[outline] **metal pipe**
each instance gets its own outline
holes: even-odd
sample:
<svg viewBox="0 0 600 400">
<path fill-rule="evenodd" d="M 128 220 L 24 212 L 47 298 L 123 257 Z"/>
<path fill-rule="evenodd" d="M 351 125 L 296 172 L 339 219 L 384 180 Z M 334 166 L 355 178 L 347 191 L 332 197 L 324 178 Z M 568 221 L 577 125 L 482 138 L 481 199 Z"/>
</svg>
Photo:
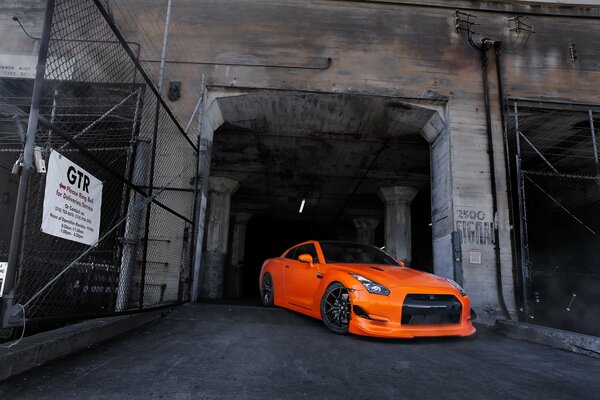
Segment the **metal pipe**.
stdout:
<svg viewBox="0 0 600 400">
<path fill-rule="evenodd" d="M 59 90 L 55 90 L 53 96 L 53 100 L 51 114 L 50 121 L 53 125 L 54 124 L 56 116 L 57 105 L 58 91 Z M 53 130 L 49 129 L 48 134 L 48 141 L 51 145 L 52 134 L 52 131 Z"/>
<path fill-rule="evenodd" d="M 141 197 L 138 193 L 134 192 L 130 196 L 127 215 L 128 217 L 125 224 L 125 231 L 123 239 L 123 248 L 120 262 L 121 266 L 118 285 L 116 305 L 115 312 L 123 311 L 129 309 L 129 303 L 130 295 L 137 256 L 140 223 L 142 214 L 141 210 L 137 212 L 132 212 L 136 204 L 140 201 Z M 133 179 L 135 183 L 142 184 L 148 167 L 149 142 L 139 141 L 136 147 L 135 156 L 135 160 L 133 168 Z"/>
<path fill-rule="evenodd" d="M 518 112 L 518 105 L 516 101 L 514 102 L 515 130 L 516 151 L 515 160 L 516 176 L 518 188 L 517 190 L 519 214 L 521 218 L 519 222 L 519 239 L 520 251 L 522 304 L 523 311 L 526 321 L 529 317 L 528 304 L 529 297 L 527 287 L 527 282 L 529 273 L 528 271 L 526 247 L 525 227 L 526 221 L 524 202 L 524 184 L 522 175 L 521 164 L 520 134 Z"/>
<path fill-rule="evenodd" d="M 33 167 L 33 161 L 35 141 L 38 124 L 40 102 L 44 80 L 50 37 L 50 33 L 54 11 L 55 0 L 47 0 L 43 26 L 43 32 L 37 64 L 28 123 L 26 140 L 24 149 L 22 167 L 20 178 L 10 245 L 7 270 L 5 278 L 4 291 L 8 294 L 2 296 L 2 327 L 9 327 L 15 293 L 14 288 L 17 267 L 21 250 L 20 246 L 27 204 L 27 196 L 31 171 Z"/>
<path fill-rule="evenodd" d="M 168 45 L 168 41 L 170 29 L 170 23 L 172 7 L 172 0 L 168 0 L 167 9 L 163 39 L 162 51 L 160 65 L 158 87 L 158 92 L 162 95 L 163 82 L 164 78 L 164 72 L 166 61 Z"/>
<path fill-rule="evenodd" d="M 326 64 L 320 66 L 310 65 L 300 65 L 278 64 L 254 64 L 246 63 L 224 62 L 209 62 L 184 60 L 171 60 L 166 62 L 173 64 L 196 65 L 225 66 L 250 67 L 271 68 L 292 69 L 315 70 L 325 70 L 329 69 L 332 63 L 332 59 L 328 57 L 324 59 Z M 163 61 L 148 59 L 146 60 L 141 60 L 141 62 L 150 63 L 157 63 Z"/>
<path fill-rule="evenodd" d="M 125 251 L 125 247 L 129 245 L 128 230 L 131 221 L 127 220 L 124 230 L 121 234 L 123 238 L 116 255 L 115 265 L 121 265 L 118 278 L 117 295 L 115 306 L 115 311 L 119 311 L 127 307 L 129 298 L 131 283 L 129 276 L 134 276 L 131 272 L 133 266 L 129 263 L 123 262 Z M 134 173 L 135 164 L 134 159 L 137 155 L 136 147 L 139 128 L 139 115 L 141 104 L 141 90 L 138 90 L 134 115 L 134 120 L 132 126 L 130 145 L 127 150 L 127 156 L 125 176 L 130 180 L 134 181 L 138 175 Z M 126 215 L 131 204 L 130 197 L 133 198 L 132 203 L 137 202 L 136 196 L 138 196 L 135 192 L 131 193 L 128 189 L 127 185 L 123 184 L 120 212 L 120 217 Z M 139 213 L 132 218 L 138 220 L 135 239 L 137 245 L 137 235 L 139 231 Z M 126 290 L 122 288 L 122 284 L 128 286 Z M 118 298 L 127 296 L 126 301 Z"/>
<path fill-rule="evenodd" d="M 201 90 L 200 95 L 198 101 L 188 122 L 185 129 L 185 133 L 188 134 L 194 119 L 203 101 L 204 92 L 205 86 L 205 78 L 204 74 L 202 74 L 201 85 Z"/>
<path fill-rule="evenodd" d="M 482 73 L 483 77 L 484 103 L 486 118 L 487 148 L 490 170 L 491 189 L 494 225 L 494 238 L 495 240 L 494 247 L 496 266 L 496 278 L 498 297 L 502 311 L 507 319 L 511 319 L 504 297 L 502 282 L 502 271 L 501 267 L 498 219 L 498 204 L 493 143 L 493 137 L 491 123 L 491 116 L 488 75 L 487 58 L 487 52 L 490 47 L 488 42 L 485 38 L 480 49 Z"/>
<path fill-rule="evenodd" d="M 200 151 L 197 155 L 195 176 L 194 179 L 194 200 L 192 232 L 191 244 L 191 248 L 194 249 L 194 246 L 197 242 L 198 230 L 196 229 L 198 225 L 198 217 L 201 213 L 202 198 L 199 195 L 199 180 L 200 168 L 199 163 Z M 201 83 L 201 89 L 199 99 L 193 114 L 186 128 L 186 133 L 187 133 L 193 121 L 192 119 L 198 110 L 202 107 L 202 111 L 198 116 L 198 132 L 197 137 L 198 143 L 200 143 L 202 123 L 204 112 L 205 82 L 205 78 L 203 73 Z M 189 301 L 196 301 L 193 299 L 194 285 L 194 269 L 196 257 L 196 252 L 192 250 L 191 259 L 191 266 L 189 274 L 191 284 L 189 296 Z"/>
<path fill-rule="evenodd" d="M 158 84 L 158 97 L 156 100 L 153 135 L 150 162 L 149 185 L 148 196 L 152 196 L 154 180 L 154 175 L 156 159 L 156 153 L 158 134 L 158 129 L 161 106 L 159 99 L 162 99 L 162 89 L 164 77 L 164 69 L 166 60 L 172 5 L 172 0 L 168 0 L 163 40 L 161 61 Z M 145 276 L 148 254 L 148 243 L 150 227 L 151 211 L 151 204 L 149 204 L 146 210 L 143 247 L 143 252 L 141 270 L 139 301 L 139 309 L 143 308 L 144 303 L 145 281 Z"/>
<path fill-rule="evenodd" d="M 507 181 L 506 185 L 508 198 L 510 199 L 508 208 L 509 214 L 509 223 L 512 228 L 515 225 L 514 204 L 510 163 L 510 154 L 508 136 L 504 106 L 503 82 L 500 55 L 500 46 L 501 42 L 494 42 L 496 71 L 498 88 L 498 98 L 504 144 L 504 152 L 505 170 Z M 510 232 L 511 246 L 511 254 L 513 262 L 513 285 L 517 288 L 516 293 L 515 300 L 519 299 L 520 293 L 518 278 L 517 257 L 515 230 L 511 228 Z"/>
<path fill-rule="evenodd" d="M 588 110 L 589 116 L 590 126 L 592 138 L 593 147 L 594 153 L 594 157 L 597 169 L 598 169 L 599 163 L 597 147 L 595 131 L 593 116 L 593 114 L 592 110 Z"/>
</svg>

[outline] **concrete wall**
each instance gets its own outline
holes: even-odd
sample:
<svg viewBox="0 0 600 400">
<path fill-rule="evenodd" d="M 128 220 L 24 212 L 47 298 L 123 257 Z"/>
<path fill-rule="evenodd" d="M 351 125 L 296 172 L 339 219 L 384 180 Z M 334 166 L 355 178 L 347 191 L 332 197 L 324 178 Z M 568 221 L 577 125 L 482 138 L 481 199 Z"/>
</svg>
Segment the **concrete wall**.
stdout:
<svg viewBox="0 0 600 400">
<path fill-rule="evenodd" d="M 481 62 L 478 52 L 468 45 L 466 35 L 455 31 L 454 10 L 458 8 L 478 16 L 476 30 L 487 36 L 516 50 L 522 37 L 515 33 L 510 17 L 517 13 L 528 16 L 526 22 L 534 27 L 535 33 L 518 53 L 501 55 L 504 96 L 543 100 L 548 99 L 571 102 L 600 103 L 600 93 L 593 82 L 600 82 L 600 42 L 594 39 L 600 36 L 600 9 L 562 7 L 558 5 L 523 5 L 510 2 L 450 1 L 349 1 L 219 0 L 196 1 L 180 0 L 175 3 L 174 17 L 179 45 L 173 45 L 168 58 L 185 64 L 169 64 L 166 79 L 182 80 L 182 98 L 172 105 L 184 122 L 194 106 L 201 74 L 205 74 L 208 85 L 384 95 L 413 99 L 445 101 L 445 133 L 432 147 L 446 145 L 450 152 L 441 152 L 435 162 L 450 166 L 451 177 L 443 180 L 449 195 L 433 201 L 433 224 L 443 224 L 437 244 L 446 249 L 448 228 L 466 231 L 463 249 L 465 286 L 480 314 L 485 308 L 491 316 L 499 313 L 494 250 L 484 230 L 494 222 L 499 225 L 504 296 L 511 311 L 515 311 L 503 140 L 493 54 L 489 52 L 492 122 L 499 212 L 496 219 L 492 214 L 492 201 L 483 100 Z M 148 15 L 165 13 L 160 6 L 141 1 L 114 2 L 116 7 L 145 10 L 123 14 L 135 20 L 120 21 L 128 39 L 160 45 L 163 29 Z M 22 47 L 2 42 L 0 52 L 31 52 L 31 44 L 24 38 Z M 150 71 L 157 72 L 157 55 L 143 46 L 142 57 Z M 331 67 L 324 69 L 280 68 L 275 65 L 311 67 L 327 66 L 327 57 L 332 59 Z M 569 58 L 568 47 L 571 42 L 576 44 L 578 59 L 573 63 Z M 483 240 L 470 236 L 468 231 L 484 229 Z M 264 65 L 259 67 L 235 66 L 240 63 Z M 470 263 L 471 255 L 476 262 L 480 251 L 482 263 Z M 439 184 L 433 172 L 434 185 Z"/>
</svg>

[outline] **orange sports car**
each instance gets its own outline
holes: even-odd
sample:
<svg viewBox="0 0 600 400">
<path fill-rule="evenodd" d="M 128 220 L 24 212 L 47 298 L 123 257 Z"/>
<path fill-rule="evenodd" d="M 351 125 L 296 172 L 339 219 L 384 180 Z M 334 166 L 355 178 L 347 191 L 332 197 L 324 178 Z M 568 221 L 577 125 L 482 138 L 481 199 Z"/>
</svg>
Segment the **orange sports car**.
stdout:
<svg viewBox="0 0 600 400">
<path fill-rule="evenodd" d="M 468 336 L 476 332 L 471 320 L 476 317 L 470 306 L 470 299 L 459 285 L 451 280 L 405 267 L 387 254 L 375 247 L 356 243 L 335 241 L 307 241 L 289 249 L 280 257 L 266 260 L 262 267 L 259 281 L 262 303 L 266 306 L 277 305 L 322 320 L 327 328 L 336 333 L 351 333 L 368 336 L 398 338 L 411 338 L 421 336 Z"/>
</svg>

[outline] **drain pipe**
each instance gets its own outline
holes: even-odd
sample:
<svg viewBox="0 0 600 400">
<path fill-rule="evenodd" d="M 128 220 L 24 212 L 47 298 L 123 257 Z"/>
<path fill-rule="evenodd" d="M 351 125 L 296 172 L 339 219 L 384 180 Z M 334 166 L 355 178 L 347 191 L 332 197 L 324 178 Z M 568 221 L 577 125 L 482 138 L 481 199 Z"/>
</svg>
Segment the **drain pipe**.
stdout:
<svg viewBox="0 0 600 400">
<path fill-rule="evenodd" d="M 493 144 L 493 139 L 491 121 L 490 101 L 488 75 L 488 66 L 487 53 L 489 49 L 494 47 L 494 40 L 483 38 L 481 47 L 479 47 L 481 58 L 481 63 L 483 79 L 484 103 L 486 117 L 487 145 L 487 150 L 490 168 L 491 189 L 492 193 L 492 200 L 494 227 L 494 237 L 495 241 L 494 245 L 496 264 L 496 276 L 498 295 L 501 308 L 505 317 L 510 320 L 511 318 L 505 301 L 502 284 L 502 277 L 499 240 L 498 217 L 498 205 L 496 181 Z"/>
<path fill-rule="evenodd" d="M 511 228 L 511 253 L 513 261 L 513 283 L 515 287 L 515 300 L 517 305 L 523 298 L 521 306 L 523 315 L 527 316 L 527 302 L 525 293 L 522 289 L 518 278 L 519 272 L 516 261 L 518 258 L 516 247 L 516 233 L 514 229 L 515 223 L 515 214 L 514 207 L 512 202 L 513 196 L 510 162 L 509 144 L 508 139 L 503 101 L 504 101 L 503 86 L 502 72 L 500 56 L 500 46 L 501 42 L 498 41 L 494 43 L 496 72 L 497 76 L 498 92 L 499 106 L 505 149 L 504 155 L 505 161 L 505 168 L 507 179 L 507 194 L 510 201 L 509 206 L 509 221 Z"/>
</svg>

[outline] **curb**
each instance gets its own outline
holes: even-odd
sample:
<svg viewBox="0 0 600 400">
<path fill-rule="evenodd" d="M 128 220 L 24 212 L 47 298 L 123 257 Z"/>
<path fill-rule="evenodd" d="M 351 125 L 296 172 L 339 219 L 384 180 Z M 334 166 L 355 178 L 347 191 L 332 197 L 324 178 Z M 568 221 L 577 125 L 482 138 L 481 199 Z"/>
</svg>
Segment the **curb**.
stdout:
<svg viewBox="0 0 600 400">
<path fill-rule="evenodd" d="M 20 343 L 9 349 L 0 347 L 0 381 L 4 380 L 42 365 L 50 361 L 73 354 L 86 349 L 101 342 L 117 336 L 160 318 L 167 310 L 160 310 L 136 314 L 90 320 L 84 322 L 23 338 Z"/>
<path fill-rule="evenodd" d="M 600 359 L 600 337 L 587 335 L 541 326 L 505 320 L 497 320 L 495 325 L 491 329 L 509 338 L 545 345 L 553 348 L 560 349 Z"/>
</svg>

